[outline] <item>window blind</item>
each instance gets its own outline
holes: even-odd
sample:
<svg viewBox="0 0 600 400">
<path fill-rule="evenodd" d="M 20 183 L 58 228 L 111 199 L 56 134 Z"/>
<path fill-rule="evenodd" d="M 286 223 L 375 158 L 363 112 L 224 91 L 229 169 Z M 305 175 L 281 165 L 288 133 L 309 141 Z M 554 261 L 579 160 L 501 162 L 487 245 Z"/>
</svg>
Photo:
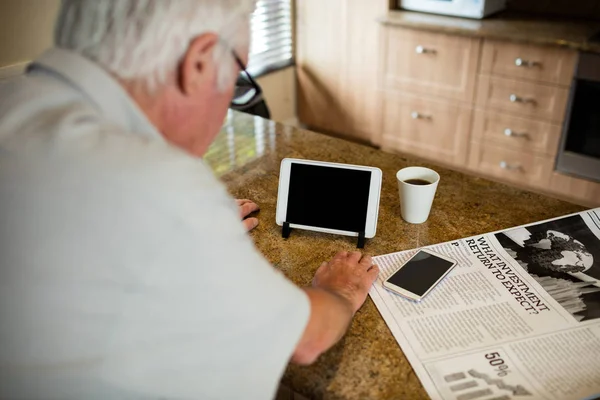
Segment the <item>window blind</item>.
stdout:
<svg viewBox="0 0 600 400">
<path fill-rule="evenodd" d="M 270 71 L 288 66 L 293 63 L 292 9 L 291 0 L 259 0 L 251 20 L 251 28 L 252 38 L 251 42 L 248 69 L 249 73 L 254 76 L 260 76 Z"/>
</svg>

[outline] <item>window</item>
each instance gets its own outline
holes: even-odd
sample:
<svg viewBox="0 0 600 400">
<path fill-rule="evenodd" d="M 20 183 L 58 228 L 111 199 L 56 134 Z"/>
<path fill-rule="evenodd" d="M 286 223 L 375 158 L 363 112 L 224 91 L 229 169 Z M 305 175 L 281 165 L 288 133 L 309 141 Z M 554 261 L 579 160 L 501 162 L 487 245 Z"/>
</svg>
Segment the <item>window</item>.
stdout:
<svg viewBox="0 0 600 400">
<path fill-rule="evenodd" d="M 248 70 L 253 76 L 257 76 L 262 75 L 270 71 L 292 65 L 293 61 L 292 11 L 292 0 L 258 0 L 256 9 L 252 17 L 251 25 L 252 37 Z"/>
</svg>

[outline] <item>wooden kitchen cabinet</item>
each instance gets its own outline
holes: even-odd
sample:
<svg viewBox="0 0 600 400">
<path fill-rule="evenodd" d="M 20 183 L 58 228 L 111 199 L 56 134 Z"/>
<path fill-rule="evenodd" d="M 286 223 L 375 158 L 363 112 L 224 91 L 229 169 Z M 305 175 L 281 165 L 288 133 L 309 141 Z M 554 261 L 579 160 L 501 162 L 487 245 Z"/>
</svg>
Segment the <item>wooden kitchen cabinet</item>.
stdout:
<svg viewBox="0 0 600 400">
<path fill-rule="evenodd" d="M 404 25 L 377 22 L 397 1 L 377 0 L 297 0 L 297 41 L 298 113 L 300 121 L 313 129 L 379 145 L 385 150 L 413 155 L 487 177 L 550 193 L 588 205 L 600 205 L 600 184 L 561 174 L 554 170 L 572 80 L 578 54 L 571 49 L 421 29 Z"/>
<path fill-rule="evenodd" d="M 481 44 L 480 39 L 420 31 L 396 27 L 384 26 L 382 30 L 382 49 L 381 53 L 382 73 L 380 84 L 383 94 L 383 108 L 381 136 L 380 143 L 383 149 L 416 155 L 432 161 L 464 169 L 467 165 L 477 70 Z"/>
<path fill-rule="evenodd" d="M 300 122 L 314 129 L 373 143 L 379 137 L 381 106 L 378 85 L 379 59 L 379 25 L 377 19 L 386 13 L 390 4 L 388 0 L 297 0 L 297 64 L 298 86 L 298 114 Z"/>
<path fill-rule="evenodd" d="M 383 87 L 440 98 L 469 102 L 473 101 L 480 46 L 480 39 L 418 31 L 407 29 L 389 27 L 384 29 L 383 39 Z"/>
<path fill-rule="evenodd" d="M 571 200 L 590 207 L 596 207 L 600 206 L 600 183 L 582 179 L 556 172 L 552 172 L 550 179 L 550 185 L 548 189 L 549 192 L 557 194 L 562 198 Z"/>
<path fill-rule="evenodd" d="M 497 109 L 513 115 L 543 119 L 545 121 L 552 121 L 559 124 L 564 121 L 569 93 L 567 88 L 543 84 L 527 82 L 521 80 L 492 76 L 480 75 L 478 83 L 477 106 Z"/>
<path fill-rule="evenodd" d="M 543 189 L 548 187 L 550 176 L 553 166 L 553 160 L 547 157 L 541 156 L 527 151 L 510 149 L 505 147 L 487 143 L 473 142 L 470 152 L 469 168 L 475 172 L 515 183 L 521 186 L 526 186 Z"/>
<path fill-rule="evenodd" d="M 412 154 L 449 165 L 464 166 L 467 161 L 467 157 L 471 119 L 472 113 L 470 108 L 446 102 L 416 96 L 386 93 L 383 114 L 382 141 L 382 149 Z"/>
<path fill-rule="evenodd" d="M 575 50 L 491 40 L 485 40 L 477 83 L 477 97 L 469 157 L 469 169 L 476 173 L 556 195 L 589 206 L 600 206 L 600 183 L 580 179 L 555 171 L 555 165 L 569 94 L 569 86 L 572 81 L 577 58 Z"/>
<path fill-rule="evenodd" d="M 486 40 L 483 49 L 481 65 L 481 72 L 485 74 L 497 75 L 543 83 L 555 84 L 569 87 L 573 78 L 577 57 L 577 51 L 546 46 L 531 45 L 491 40 Z"/>
<path fill-rule="evenodd" d="M 381 145 L 384 150 L 414 155 L 439 163 L 469 170 L 476 174 L 563 197 L 587 205 L 600 205 L 600 184 L 557 173 L 554 169 L 572 80 L 577 58 L 575 51 L 554 47 L 476 38 L 386 25 L 382 29 L 381 73 L 380 84 L 383 102 Z"/>
<path fill-rule="evenodd" d="M 566 80 L 565 73 L 573 73 L 573 65 L 565 65 L 570 61 L 568 57 L 556 58 L 568 53 L 556 52 L 554 48 L 515 43 L 489 41 L 485 40 L 483 47 L 482 59 L 477 82 L 476 118 L 473 127 L 469 166 L 472 171 L 526 187 L 549 190 L 560 138 L 561 128 L 565 115 L 569 91 L 567 87 L 557 84 Z M 522 63 L 532 63 L 527 65 L 516 65 L 515 58 L 521 58 Z"/>
<path fill-rule="evenodd" d="M 335 132 L 343 132 L 348 123 L 347 110 L 344 106 L 343 101 L 345 96 L 342 75 L 344 49 L 342 45 L 343 31 L 343 15 L 340 11 L 344 6 L 345 0 L 328 0 L 326 7 L 321 0 L 298 0 L 297 5 L 297 50 L 298 112 L 299 120 L 310 127 Z"/>
<path fill-rule="evenodd" d="M 555 156 L 559 143 L 561 134 L 562 126 L 557 124 L 517 117 L 500 112 L 476 110 L 475 115 L 472 133 L 472 139 L 476 141 L 487 141 L 506 148 L 523 151 L 538 152 L 551 156 Z"/>
</svg>

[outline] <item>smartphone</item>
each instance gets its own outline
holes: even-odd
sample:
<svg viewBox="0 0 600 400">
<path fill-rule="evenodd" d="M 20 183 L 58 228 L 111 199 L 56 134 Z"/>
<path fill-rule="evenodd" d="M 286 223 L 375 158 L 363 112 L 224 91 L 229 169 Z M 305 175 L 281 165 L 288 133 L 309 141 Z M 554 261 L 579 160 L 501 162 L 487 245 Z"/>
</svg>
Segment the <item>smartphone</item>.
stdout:
<svg viewBox="0 0 600 400">
<path fill-rule="evenodd" d="M 420 250 L 387 279 L 383 284 L 385 288 L 406 298 L 416 301 L 420 301 L 435 288 L 436 285 L 443 280 L 446 275 L 456 266 L 456 261 L 437 253 L 427 250 Z"/>
</svg>

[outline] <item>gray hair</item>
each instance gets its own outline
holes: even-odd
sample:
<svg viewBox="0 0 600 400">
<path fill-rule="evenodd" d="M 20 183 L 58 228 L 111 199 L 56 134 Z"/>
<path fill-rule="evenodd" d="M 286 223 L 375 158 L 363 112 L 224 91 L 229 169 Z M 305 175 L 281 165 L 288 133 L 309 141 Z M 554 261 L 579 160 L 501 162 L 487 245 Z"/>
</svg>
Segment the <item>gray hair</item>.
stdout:
<svg viewBox="0 0 600 400">
<path fill-rule="evenodd" d="M 215 62 L 219 66 L 218 87 L 222 91 L 235 80 L 231 50 L 248 47 L 250 15 L 256 6 L 256 0 L 63 0 L 55 31 L 55 45 L 81 54 L 99 64 L 116 76 L 124 80 L 143 82 L 150 91 L 165 83 L 169 74 L 175 70 L 192 40 L 203 33 L 213 32 L 219 35 L 221 41 L 215 52 Z"/>
</svg>

